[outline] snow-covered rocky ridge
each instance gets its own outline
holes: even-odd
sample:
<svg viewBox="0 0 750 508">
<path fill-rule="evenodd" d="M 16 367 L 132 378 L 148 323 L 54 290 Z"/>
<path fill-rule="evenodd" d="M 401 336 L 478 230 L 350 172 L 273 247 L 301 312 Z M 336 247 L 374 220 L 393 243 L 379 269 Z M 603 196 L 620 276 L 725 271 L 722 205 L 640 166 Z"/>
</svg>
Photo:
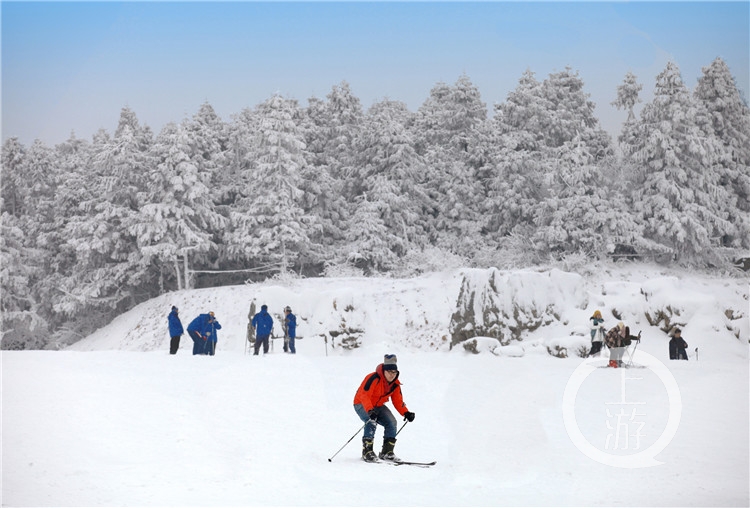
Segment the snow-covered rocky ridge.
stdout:
<svg viewBox="0 0 750 508">
<path fill-rule="evenodd" d="M 267 304 L 276 321 L 274 336 L 281 336 L 282 308 L 291 306 L 298 319 L 298 337 L 321 338 L 327 352 L 351 350 L 368 343 L 385 343 L 429 351 L 449 350 L 467 340 L 482 336 L 483 349 L 501 355 L 523 356 L 524 351 L 541 348 L 556 356 L 576 356 L 588 346 L 587 322 L 594 309 L 601 309 L 609 328 L 622 319 L 634 333 L 642 330 L 647 337 L 667 342 L 669 330 L 678 325 L 693 349 L 720 340 L 748 342 L 748 281 L 741 279 L 717 278 L 691 273 L 664 273 L 649 267 L 630 267 L 608 268 L 586 276 L 554 269 L 513 271 L 466 269 L 431 274 L 411 279 L 363 278 L 295 279 L 237 286 L 182 291 L 166 294 L 144 303 L 115 319 L 111 324 L 68 348 L 79 351 L 108 349 L 142 351 L 168 349 L 166 317 L 172 305 L 178 306 L 184 326 L 200 313 L 213 311 L 222 325 L 216 352 L 245 350 L 251 305 Z M 126 330 L 125 336 L 112 330 Z"/>
</svg>

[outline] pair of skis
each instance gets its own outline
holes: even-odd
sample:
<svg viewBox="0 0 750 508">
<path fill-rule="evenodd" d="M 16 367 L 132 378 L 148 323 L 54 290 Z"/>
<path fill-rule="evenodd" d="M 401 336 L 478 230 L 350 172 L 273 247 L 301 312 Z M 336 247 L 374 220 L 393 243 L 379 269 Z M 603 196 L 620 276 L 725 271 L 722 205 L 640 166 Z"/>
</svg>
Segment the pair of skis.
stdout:
<svg viewBox="0 0 750 508">
<path fill-rule="evenodd" d="M 386 460 L 377 459 L 367 463 L 378 463 L 389 464 L 395 466 L 399 466 L 404 465 L 418 467 L 427 468 L 436 465 L 437 461 L 427 462 L 423 462 L 399 460 Z"/>
<path fill-rule="evenodd" d="M 399 466 L 404 465 L 417 467 L 428 468 L 436 465 L 436 461 L 428 462 L 403 461 L 381 461 L 395 466 Z"/>
</svg>

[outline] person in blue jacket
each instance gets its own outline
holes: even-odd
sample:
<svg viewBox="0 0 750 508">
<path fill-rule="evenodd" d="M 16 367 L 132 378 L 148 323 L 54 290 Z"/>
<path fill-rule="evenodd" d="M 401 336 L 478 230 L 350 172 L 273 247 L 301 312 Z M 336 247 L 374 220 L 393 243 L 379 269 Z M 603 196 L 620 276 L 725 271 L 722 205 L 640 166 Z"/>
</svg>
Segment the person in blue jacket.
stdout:
<svg viewBox="0 0 750 508">
<path fill-rule="evenodd" d="M 285 335 L 284 351 L 292 354 L 296 354 L 295 344 L 296 330 L 296 316 L 292 312 L 291 308 L 288 306 L 284 309 L 285 315 L 284 325 Z"/>
<path fill-rule="evenodd" d="M 207 332 L 207 337 L 205 354 L 213 356 L 215 352 L 218 339 L 217 332 L 221 327 L 220 323 L 215 318 L 210 321 Z"/>
<path fill-rule="evenodd" d="M 170 314 L 168 316 L 168 326 L 170 338 L 170 354 L 174 354 L 178 351 L 181 337 L 184 332 L 183 326 L 178 315 L 178 309 L 176 306 L 172 306 Z"/>
<path fill-rule="evenodd" d="M 208 354 L 209 349 L 208 342 L 209 336 L 215 333 L 215 330 L 221 328 L 216 320 L 213 311 L 206 314 L 201 314 L 192 321 L 188 326 L 187 330 L 189 335 L 193 341 L 193 355 L 202 354 Z"/>
<path fill-rule="evenodd" d="M 267 305 L 261 305 L 261 311 L 254 316 L 251 323 L 256 332 L 256 339 L 254 347 L 254 355 L 258 355 L 261 344 L 263 345 L 263 350 L 264 354 L 268 354 L 269 344 L 269 338 L 271 334 L 273 326 L 273 319 L 267 310 Z"/>
</svg>

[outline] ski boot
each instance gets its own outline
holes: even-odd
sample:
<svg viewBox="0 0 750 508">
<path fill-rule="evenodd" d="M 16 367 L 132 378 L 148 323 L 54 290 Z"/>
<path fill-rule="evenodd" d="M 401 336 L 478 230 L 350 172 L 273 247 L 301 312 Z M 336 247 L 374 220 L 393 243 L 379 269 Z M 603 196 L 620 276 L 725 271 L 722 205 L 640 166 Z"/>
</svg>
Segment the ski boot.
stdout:
<svg viewBox="0 0 750 508">
<path fill-rule="evenodd" d="M 385 460 L 394 462 L 398 462 L 401 460 L 393 453 L 396 442 L 396 438 L 384 438 L 383 445 L 382 449 L 378 456 L 381 460 Z"/>
<path fill-rule="evenodd" d="M 377 458 L 373 450 L 373 439 L 363 438 L 362 460 L 366 462 L 376 462 Z"/>
<path fill-rule="evenodd" d="M 615 360 L 610 360 L 609 363 L 609 367 L 618 368 L 618 362 Z"/>
</svg>

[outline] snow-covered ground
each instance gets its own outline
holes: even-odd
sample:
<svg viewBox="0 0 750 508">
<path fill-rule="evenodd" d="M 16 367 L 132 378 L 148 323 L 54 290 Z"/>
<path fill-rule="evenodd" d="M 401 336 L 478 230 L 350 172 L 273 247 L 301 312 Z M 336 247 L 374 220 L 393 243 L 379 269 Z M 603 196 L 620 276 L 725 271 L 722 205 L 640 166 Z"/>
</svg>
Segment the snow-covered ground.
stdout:
<svg viewBox="0 0 750 508">
<path fill-rule="evenodd" d="M 2 352 L 2 506 L 611 506 L 749 506 L 750 433 L 747 281 L 629 268 L 555 279 L 578 286 L 554 292 L 561 319 L 510 346 L 481 348 L 482 354 L 470 354 L 459 346 L 449 350 L 447 332 L 464 271 L 431 275 L 411 280 L 373 279 L 300 280 L 172 293 L 144 303 L 66 351 Z M 438 461 L 431 469 L 363 463 L 360 459 L 361 424 L 352 409 L 353 395 L 361 380 L 381 362 L 384 353 L 397 353 L 406 403 L 417 418 L 399 433 L 396 453 L 405 459 Z M 613 308 L 644 337 L 634 355 L 634 363 L 648 368 L 602 369 L 605 359 L 554 358 L 543 345 L 576 344 L 595 308 L 601 309 L 608 324 L 614 327 Z M 255 357 L 244 353 L 249 306 L 253 299 L 276 314 L 289 304 L 298 316 L 300 338 L 295 356 L 283 354 L 278 341 L 270 355 Z M 166 317 L 172 304 L 179 306 L 184 326 L 200 312 L 214 311 L 222 325 L 216 357 L 193 356 L 186 336 L 177 355 L 169 356 Z M 683 334 L 690 346 L 691 361 L 668 361 L 666 334 L 644 321 L 644 307 L 671 302 L 685 321 Z M 347 350 L 324 332 L 341 328 L 342 319 L 348 327 L 363 330 L 360 348 Z M 619 463 L 656 450 L 653 467 L 617 467 L 602 462 Z M 589 445 L 571 435 L 571 421 Z M 331 462 L 327 461 L 353 436 L 352 440 Z M 725 310 L 734 309 L 735 319 L 729 322 Z"/>
</svg>

